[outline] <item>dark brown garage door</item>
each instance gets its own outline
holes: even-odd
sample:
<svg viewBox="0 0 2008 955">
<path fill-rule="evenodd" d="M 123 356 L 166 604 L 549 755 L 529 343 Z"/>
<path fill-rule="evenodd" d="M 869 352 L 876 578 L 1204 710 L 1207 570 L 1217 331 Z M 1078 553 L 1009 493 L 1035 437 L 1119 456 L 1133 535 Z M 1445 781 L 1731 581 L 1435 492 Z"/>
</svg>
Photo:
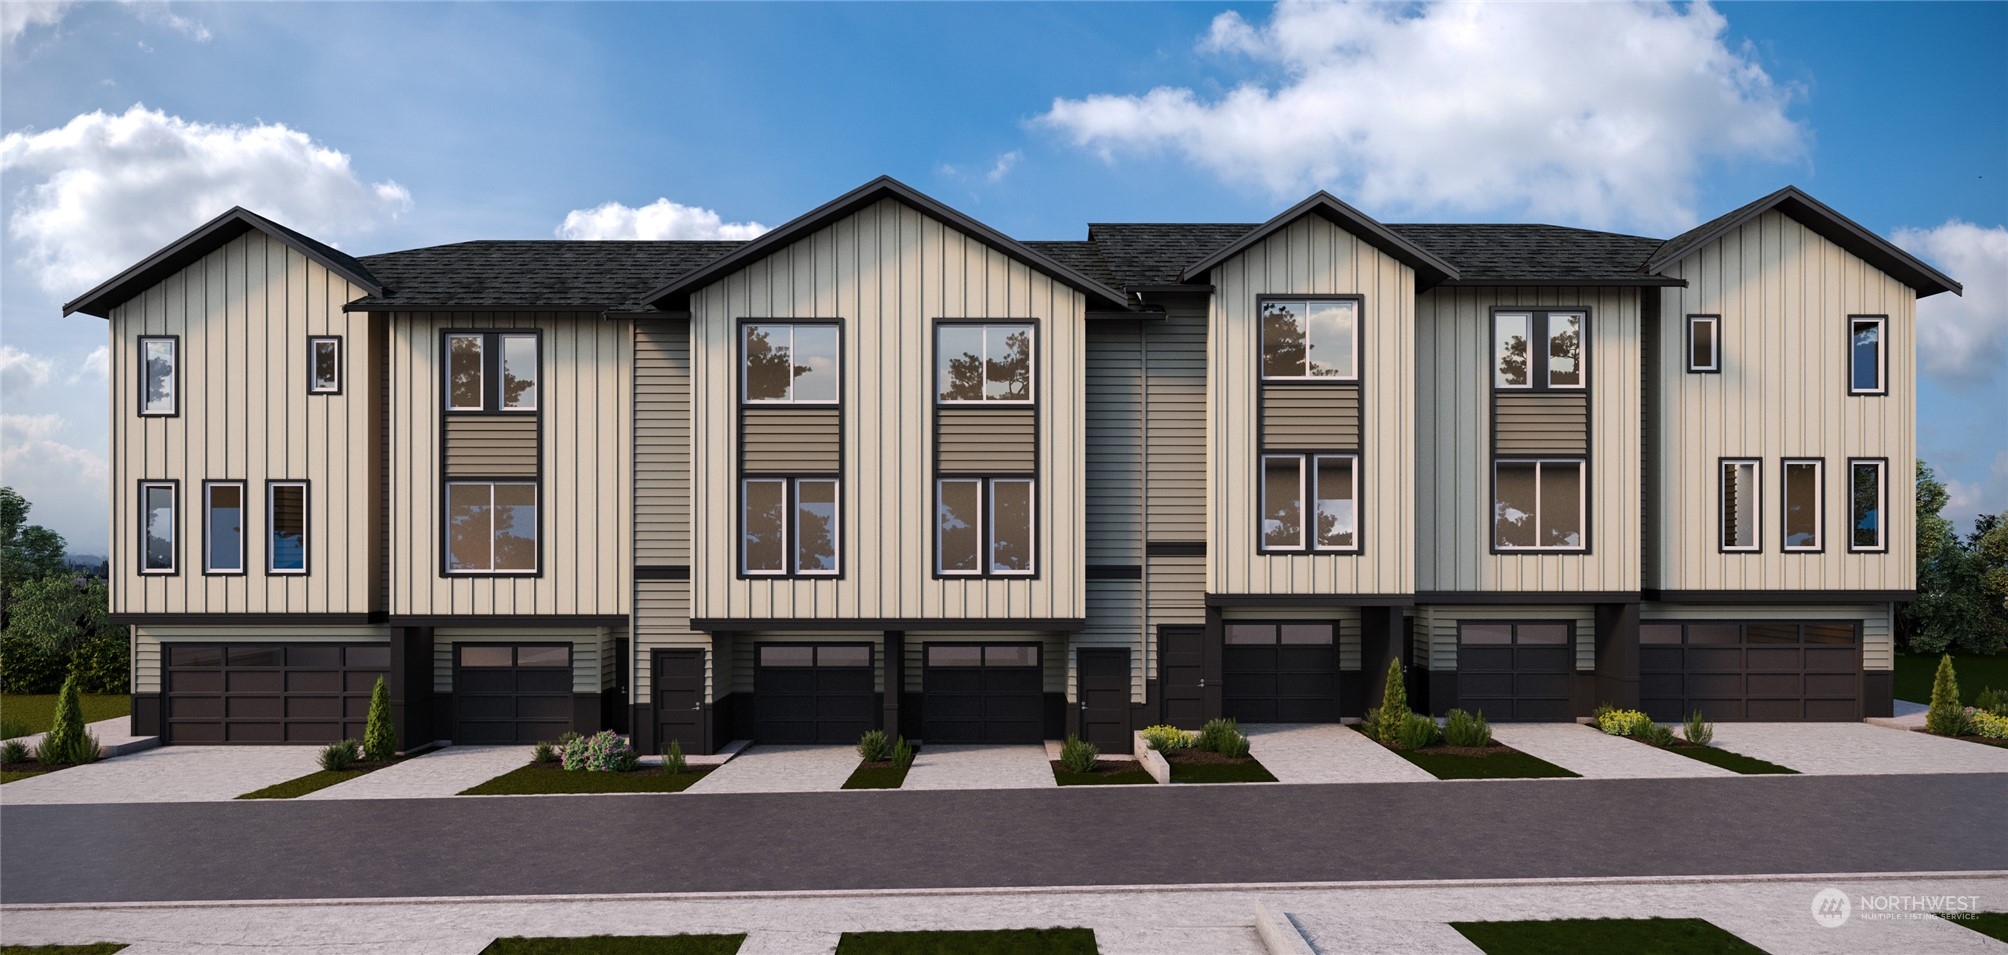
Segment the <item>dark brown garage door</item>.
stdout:
<svg viewBox="0 0 2008 955">
<path fill-rule="evenodd" d="M 1490 722 L 1572 720 L 1571 684 L 1574 667 L 1573 625 L 1566 623 L 1501 623 L 1460 623 L 1457 665 L 1458 706 L 1468 711 L 1482 711 Z"/>
<path fill-rule="evenodd" d="M 1044 739 L 1044 672 L 1039 644 L 928 644 L 924 646 L 923 703 L 924 740 L 929 743 L 1038 743 Z"/>
<path fill-rule="evenodd" d="M 1857 622 L 1764 622 L 1643 623 L 1640 627 L 1640 691 L 1642 708 L 1656 720 L 1678 720 L 1698 709 L 1710 721 L 1855 721 L 1862 718 L 1860 634 Z"/>
<path fill-rule="evenodd" d="M 762 742 L 855 744 L 860 736 L 878 726 L 878 710 L 871 644 L 764 644 L 756 647 L 755 692 L 755 739 Z"/>
<path fill-rule="evenodd" d="M 362 739 L 371 693 L 377 678 L 387 676 L 391 656 L 387 645 L 347 645 L 323 643 L 207 644 L 165 644 L 165 743 L 325 743 L 347 738 Z"/>
<path fill-rule="evenodd" d="M 571 644 L 455 644 L 452 703 L 454 714 L 454 742 L 461 744 L 510 744 L 554 741 L 573 728 L 574 707 Z"/>
<path fill-rule="evenodd" d="M 1230 623 L 1225 626 L 1222 662 L 1224 682 L 1221 699 L 1224 715 L 1245 723 L 1278 723 L 1338 722 L 1340 717 L 1338 648 L 1332 623 Z"/>
</svg>

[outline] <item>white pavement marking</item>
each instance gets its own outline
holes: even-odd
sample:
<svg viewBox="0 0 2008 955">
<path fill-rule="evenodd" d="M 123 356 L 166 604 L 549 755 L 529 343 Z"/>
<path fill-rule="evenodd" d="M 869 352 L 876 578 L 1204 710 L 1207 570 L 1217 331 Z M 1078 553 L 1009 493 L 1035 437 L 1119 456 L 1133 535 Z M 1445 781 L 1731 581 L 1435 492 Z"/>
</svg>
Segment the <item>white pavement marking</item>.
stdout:
<svg viewBox="0 0 2008 955">
<path fill-rule="evenodd" d="M 1638 741 L 1605 733 L 1595 727 L 1572 723 L 1540 724 L 1495 724 L 1493 734 L 1497 742 L 1562 767 L 1587 778 L 1681 778 L 1735 776 L 1734 772 L 1660 749 Z"/>
<path fill-rule="evenodd" d="M 839 790 L 860 762 L 856 750 L 848 746 L 800 746 L 755 744 L 689 787 L 685 792 L 700 793 L 766 792 L 809 792 Z"/>
<path fill-rule="evenodd" d="M 922 747 L 901 788 L 911 790 L 1049 788 L 1057 786 L 1044 745 L 985 745 L 929 744 Z"/>
<path fill-rule="evenodd" d="M 525 746 L 448 746 L 300 797 L 304 799 L 382 799 L 447 797 L 524 766 L 530 761 L 533 749 Z"/>
<path fill-rule="evenodd" d="M 1717 723 L 1713 743 L 1722 748 L 1785 766 L 1807 775 L 1872 775 L 1946 773 L 2008 773 L 2008 749 L 1864 723 Z"/>
<path fill-rule="evenodd" d="M 242 794 L 318 771 L 316 746 L 171 746 L 151 749 L 0 785 L 0 805 L 175 802 L 231 800 Z"/>
<path fill-rule="evenodd" d="M 1351 728 L 1337 724 L 1248 724 L 1241 728 L 1250 740 L 1250 754 L 1282 783 L 1339 783 L 1434 781 L 1433 775 Z"/>
</svg>

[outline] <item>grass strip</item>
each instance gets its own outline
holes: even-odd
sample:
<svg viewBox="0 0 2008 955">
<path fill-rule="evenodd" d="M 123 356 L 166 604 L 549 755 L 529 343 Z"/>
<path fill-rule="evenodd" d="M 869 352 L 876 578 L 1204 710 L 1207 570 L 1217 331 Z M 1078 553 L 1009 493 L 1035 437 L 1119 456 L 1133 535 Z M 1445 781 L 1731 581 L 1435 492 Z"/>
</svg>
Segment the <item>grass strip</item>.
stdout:
<svg viewBox="0 0 2008 955">
<path fill-rule="evenodd" d="M 1414 751 L 1392 750 L 1398 755 L 1441 779 L 1514 779 L 1537 778 L 1574 778 L 1580 775 L 1534 756 L 1499 745 L 1498 751 L 1487 755 L 1463 755 Z"/>
<path fill-rule="evenodd" d="M 371 771 L 353 769 L 336 771 L 319 771 L 235 797 L 239 799 L 286 799 L 295 798 L 366 774 Z"/>
<path fill-rule="evenodd" d="M 1938 913 L 1940 917 L 1998 941 L 2008 942 L 2008 912 L 1964 912 L 1960 913 Z"/>
<path fill-rule="evenodd" d="M 1488 955 L 1572 955 L 1584 952 L 1623 952 L 1629 955 L 1764 955 L 1763 950 L 1701 918 L 1648 918 L 1644 919 L 1577 919 L 1450 923 L 1452 927 Z"/>
<path fill-rule="evenodd" d="M 52 726 L 57 694 L 0 694 L 0 726 L 4 726 L 9 738 L 47 731 Z M 131 699 L 129 695 L 115 694 L 81 694 L 84 722 L 89 723 L 130 715 Z"/>
<path fill-rule="evenodd" d="M 462 791 L 459 795 L 521 795 L 631 793 L 680 793 L 712 771 L 710 767 L 693 768 L 679 774 L 669 774 L 660 769 L 648 769 L 625 772 L 566 771 L 555 764 L 532 763 Z"/>
<path fill-rule="evenodd" d="M 1276 778 L 1257 761 L 1250 759 L 1240 763 L 1186 763 L 1174 761 L 1170 762 L 1170 781 L 1175 784 L 1277 782 Z"/>
<path fill-rule="evenodd" d="M 887 764 L 861 763 L 840 788 L 848 790 L 877 789 L 896 789 L 902 786 L 910 767 L 900 767 Z"/>
<path fill-rule="evenodd" d="M 483 949 L 481 955 L 729 955 L 738 951 L 746 935 L 719 935 L 624 936 L 600 935 L 581 937 L 517 937 L 499 938 Z"/>
<path fill-rule="evenodd" d="M 976 931 L 846 932 L 840 938 L 835 955 L 998 955 L 1097 955 L 1098 951 L 1093 931 L 1085 928 L 1047 928 Z"/>
<path fill-rule="evenodd" d="M 1799 774 L 1794 769 L 1756 758 L 1710 746 L 1676 745 L 1665 750 L 1741 774 L 1759 775 L 1766 774 Z"/>
<path fill-rule="evenodd" d="M 1068 770 L 1058 761 L 1049 761 L 1058 786 L 1083 786 L 1155 784 L 1155 779 L 1140 767 L 1117 771 L 1101 769 L 1088 773 L 1078 773 Z"/>
<path fill-rule="evenodd" d="M 1983 690 L 1990 687 L 2008 693 L 2008 653 L 1987 656 L 1968 654 L 1952 654 L 1963 705 L 1971 705 Z M 1893 698 L 1918 703 L 1928 703 L 1940 656 L 1933 654 L 1905 654 L 1896 655 L 1893 683 Z"/>
</svg>

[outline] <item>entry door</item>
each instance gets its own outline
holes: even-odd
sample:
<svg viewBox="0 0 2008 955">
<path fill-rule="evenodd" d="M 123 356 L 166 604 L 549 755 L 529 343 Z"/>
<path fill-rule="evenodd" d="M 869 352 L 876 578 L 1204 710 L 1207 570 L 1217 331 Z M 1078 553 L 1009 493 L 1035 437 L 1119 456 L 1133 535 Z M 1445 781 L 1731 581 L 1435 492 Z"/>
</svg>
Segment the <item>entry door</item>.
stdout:
<svg viewBox="0 0 2008 955">
<path fill-rule="evenodd" d="M 1128 648 L 1083 648 L 1076 650 L 1077 675 L 1082 739 L 1101 747 L 1125 752 L 1131 744 L 1130 709 L 1130 656 Z"/>
<path fill-rule="evenodd" d="M 667 748 L 669 741 L 678 740 L 684 753 L 701 753 L 707 751 L 703 734 L 704 650 L 654 650 L 652 681 L 656 728 L 656 745 L 659 750 Z"/>
<path fill-rule="evenodd" d="M 1205 680 L 1206 629 L 1198 626 L 1159 626 L 1159 653 L 1161 665 L 1160 687 L 1164 722 L 1180 728 L 1197 729 L 1206 722 L 1208 711 Z"/>
</svg>

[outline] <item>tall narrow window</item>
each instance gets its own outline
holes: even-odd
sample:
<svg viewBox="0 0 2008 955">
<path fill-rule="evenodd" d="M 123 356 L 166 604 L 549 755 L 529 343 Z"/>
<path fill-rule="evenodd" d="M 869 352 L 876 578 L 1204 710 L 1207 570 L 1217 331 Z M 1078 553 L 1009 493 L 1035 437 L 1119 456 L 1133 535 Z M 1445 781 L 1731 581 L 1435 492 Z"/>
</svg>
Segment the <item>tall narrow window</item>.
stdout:
<svg viewBox="0 0 2008 955">
<path fill-rule="evenodd" d="M 204 547 L 205 551 L 204 572 L 212 574 L 244 574 L 244 484 L 240 482 L 205 482 L 204 487 Z"/>
<path fill-rule="evenodd" d="M 808 575 L 825 575 L 838 573 L 839 526 L 838 521 L 838 482 L 833 479 L 803 479 L 796 482 L 795 523 L 795 568 L 797 573 Z"/>
<path fill-rule="evenodd" d="M 539 520 L 538 491 L 536 484 L 515 482 L 449 482 L 446 486 L 446 571 L 457 574 L 524 574 L 537 572 Z"/>
<path fill-rule="evenodd" d="M 317 337 L 309 337 L 309 392 L 317 394 L 338 394 L 341 390 L 342 364 L 342 339 L 338 337 Z"/>
<path fill-rule="evenodd" d="M 982 481 L 978 479 L 943 479 L 938 482 L 936 528 L 937 572 L 944 575 L 961 575 L 980 574 L 983 568 L 981 557 L 983 536 L 982 517 Z"/>
<path fill-rule="evenodd" d="M 988 572 L 998 575 L 1021 575 L 1033 572 L 1034 530 L 1033 482 L 1028 479 L 993 479 L 990 483 L 990 530 L 987 543 Z"/>
<path fill-rule="evenodd" d="M 1720 317 L 1715 315 L 1688 315 L 1687 320 L 1687 371 L 1693 373 L 1716 372 L 1720 370 L 1718 335 Z"/>
<path fill-rule="evenodd" d="M 1818 459 L 1786 459 L 1783 464 L 1783 550 L 1805 552 L 1823 550 L 1823 512 L 1824 508 L 1822 475 L 1824 462 Z"/>
<path fill-rule="evenodd" d="M 272 574 L 303 574 L 307 572 L 307 520 L 308 490 L 305 482 L 275 481 L 268 484 L 268 572 Z"/>
<path fill-rule="evenodd" d="M 177 339 L 169 337 L 141 337 L 140 342 L 141 399 L 140 414 L 147 416 L 171 416 L 177 414 Z"/>
<path fill-rule="evenodd" d="M 741 325 L 742 398 L 748 403 L 836 403 L 839 399 L 839 327 L 830 323 L 801 324 L 750 322 Z"/>
<path fill-rule="evenodd" d="M 1036 571 L 1036 482 L 1028 478 L 941 478 L 937 483 L 935 543 L 937 573 L 944 576 L 1028 576 Z"/>
<path fill-rule="evenodd" d="M 148 482 L 140 485 L 141 539 L 141 574 L 172 574 L 176 572 L 176 486 L 171 482 Z"/>
<path fill-rule="evenodd" d="M 761 477 L 742 480 L 740 569 L 748 576 L 827 576 L 839 573 L 839 482 L 833 478 Z"/>
<path fill-rule="evenodd" d="M 783 479 L 747 479 L 742 484 L 742 571 L 748 575 L 761 574 L 781 575 L 787 572 L 787 481 Z"/>
<path fill-rule="evenodd" d="M 1849 463 L 1850 485 L 1850 529 L 1849 550 L 1856 552 L 1886 552 L 1888 548 L 1886 524 L 1887 491 L 1885 462 L 1879 459 L 1851 459 Z"/>
<path fill-rule="evenodd" d="M 1588 361 L 1586 313 L 1581 311 L 1500 311 L 1493 314 L 1494 380 L 1496 389 L 1557 390 L 1578 390 L 1585 387 Z"/>
<path fill-rule="evenodd" d="M 1499 550 L 1532 550 L 1577 551 L 1586 549 L 1584 461 L 1578 460 L 1510 460 L 1496 462 L 1494 484 L 1495 548 Z"/>
<path fill-rule="evenodd" d="M 480 334 L 450 334 L 445 337 L 447 349 L 447 409 L 454 411 L 478 411 L 484 409 L 485 377 L 484 336 Z"/>
<path fill-rule="evenodd" d="M 1721 514 L 1720 546 L 1723 551 L 1754 552 L 1761 550 L 1760 523 L 1760 462 L 1756 460 L 1723 460 L 1721 464 L 1720 492 Z"/>
<path fill-rule="evenodd" d="M 1495 386 L 1501 388 L 1529 388 L 1533 382 L 1530 373 L 1533 358 L 1528 344 L 1532 316 L 1524 313 L 1498 313 L 1494 319 L 1495 357 Z"/>
<path fill-rule="evenodd" d="M 1304 496 L 1304 458 L 1297 455 L 1269 455 L 1262 458 L 1261 519 L 1261 542 L 1263 550 L 1297 550 L 1303 548 L 1304 538 L 1303 500 Z"/>
<path fill-rule="evenodd" d="M 1314 459 L 1314 546 L 1316 550 L 1335 551 L 1353 551 L 1358 549 L 1357 524 L 1357 458 L 1352 456 L 1319 456 Z"/>
<path fill-rule="evenodd" d="M 1261 306 L 1262 376 L 1267 379 L 1357 380 L 1358 322 L 1360 303 L 1355 300 L 1262 301 Z"/>
<path fill-rule="evenodd" d="M 1583 315 L 1574 313 L 1549 313 L 1547 317 L 1547 383 L 1550 388 L 1579 388 L 1583 386 Z"/>
<path fill-rule="evenodd" d="M 539 372 L 538 337 L 534 334 L 502 334 L 497 336 L 500 346 L 500 377 L 501 391 L 499 404 L 502 409 L 516 411 L 534 411 L 538 408 Z"/>
<path fill-rule="evenodd" d="M 1031 403 L 1034 395 L 1034 329 L 1030 323 L 986 323 L 942 322 L 936 326 L 936 399 L 943 404 L 991 402 Z"/>
<path fill-rule="evenodd" d="M 1852 316 L 1849 320 L 1849 355 L 1850 369 L 1849 390 L 1852 395 L 1880 395 L 1886 393 L 1886 355 L 1884 341 L 1886 318 L 1882 316 Z"/>
</svg>

